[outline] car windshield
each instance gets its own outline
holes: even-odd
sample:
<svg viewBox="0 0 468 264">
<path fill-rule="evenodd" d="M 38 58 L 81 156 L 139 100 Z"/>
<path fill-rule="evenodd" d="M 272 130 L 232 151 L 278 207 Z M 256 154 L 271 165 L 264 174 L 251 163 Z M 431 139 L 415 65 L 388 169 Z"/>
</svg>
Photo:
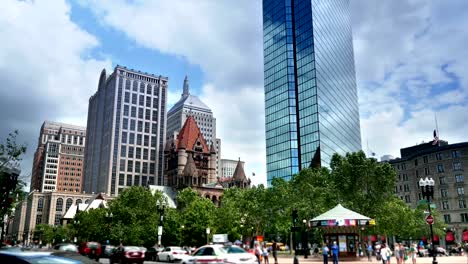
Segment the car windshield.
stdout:
<svg viewBox="0 0 468 264">
<path fill-rule="evenodd" d="M 99 246 L 99 244 L 95 242 L 88 242 L 87 245 L 87 247 L 93 249 L 97 249 Z"/>
<path fill-rule="evenodd" d="M 247 252 L 243 249 L 238 247 L 224 247 L 222 248 L 223 252 L 227 252 L 229 254 L 236 254 L 241 253 L 245 253 Z"/>
</svg>

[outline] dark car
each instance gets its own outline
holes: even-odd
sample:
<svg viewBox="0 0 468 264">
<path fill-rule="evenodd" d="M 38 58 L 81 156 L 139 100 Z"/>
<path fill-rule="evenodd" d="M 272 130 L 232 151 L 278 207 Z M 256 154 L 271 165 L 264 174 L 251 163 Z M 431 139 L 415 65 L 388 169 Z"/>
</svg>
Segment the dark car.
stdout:
<svg viewBox="0 0 468 264">
<path fill-rule="evenodd" d="M 99 257 L 101 254 L 101 247 L 100 243 L 96 242 L 83 242 L 79 247 L 79 253 L 97 261 L 99 261 Z"/>
<path fill-rule="evenodd" d="M 150 247 L 149 249 L 148 247 L 145 253 L 145 260 L 155 261 L 157 260 L 157 256 L 160 252 L 164 250 L 164 248 L 160 247 L 158 248 L 154 247 Z"/>
<path fill-rule="evenodd" d="M 117 263 L 143 263 L 145 259 L 145 253 L 142 249 L 142 248 L 134 246 L 121 246 L 114 249 L 112 254 L 109 259 L 110 264 Z"/>
<path fill-rule="evenodd" d="M 105 245 L 101 247 L 101 253 L 100 258 L 109 258 L 112 254 L 112 253 L 115 248 L 115 246 L 109 245 Z"/>
</svg>

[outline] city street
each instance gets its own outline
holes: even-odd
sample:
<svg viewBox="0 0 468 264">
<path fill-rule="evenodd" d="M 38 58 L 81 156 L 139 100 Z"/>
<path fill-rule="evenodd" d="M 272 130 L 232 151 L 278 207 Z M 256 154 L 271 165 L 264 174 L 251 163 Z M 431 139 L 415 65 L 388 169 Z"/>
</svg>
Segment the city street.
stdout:
<svg viewBox="0 0 468 264">
<path fill-rule="evenodd" d="M 443 257 L 437 258 L 438 264 L 468 264 L 468 256 L 451 256 L 449 257 Z M 311 258 L 305 259 L 302 257 L 298 258 L 300 264 L 302 263 L 307 264 L 321 264 L 323 263 L 322 259 L 318 258 Z M 338 263 L 368 264 L 379 264 L 383 262 L 377 261 L 373 257 L 373 262 L 368 262 L 365 258 L 361 261 L 341 261 Z M 290 257 L 279 257 L 278 260 L 279 264 L 292 264 L 294 260 Z M 432 263 L 432 258 L 426 257 L 417 259 L 417 264 L 428 264 Z M 167 262 L 161 262 L 145 261 L 144 264 L 150 264 L 169 263 Z M 108 259 L 100 259 L 100 263 L 107 264 L 109 263 Z M 392 258 L 391 263 L 396 263 L 396 259 Z M 408 260 L 404 264 L 411 264 L 412 262 Z M 269 263 L 273 264 L 274 262 L 271 258 Z M 329 261 L 330 264 L 333 262 Z"/>
</svg>

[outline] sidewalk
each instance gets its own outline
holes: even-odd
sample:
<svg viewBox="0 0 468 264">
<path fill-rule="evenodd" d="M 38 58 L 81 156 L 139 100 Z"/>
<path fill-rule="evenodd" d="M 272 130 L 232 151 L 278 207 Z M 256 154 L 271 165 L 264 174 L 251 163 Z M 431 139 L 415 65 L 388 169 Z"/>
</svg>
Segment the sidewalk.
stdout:
<svg viewBox="0 0 468 264">
<path fill-rule="evenodd" d="M 448 257 L 438 257 L 437 260 L 438 264 L 468 264 L 468 256 L 450 256 Z M 315 257 L 310 257 L 306 259 L 302 256 L 298 256 L 299 264 L 323 264 L 323 259 Z M 339 261 L 339 263 L 348 264 L 381 264 L 381 261 L 377 261 L 374 257 L 372 262 L 368 262 L 367 259 L 362 258 L 360 261 Z M 278 261 L 279 264 L 293 264 L 293 257 L 279 256 Z M 416 264 L 432 264 L 432 258 L 428 257 L 417 258 Z M 395 258 L 392 258 L 390 264 L 396 264 Z M 274 264 L 274 259 L 270 256 L 270 264 Z M 411 260 L 407 260 L 404 264 L 412 264 Z M 334 264 L 330 259 L 328 264 Z"/>
</svg>

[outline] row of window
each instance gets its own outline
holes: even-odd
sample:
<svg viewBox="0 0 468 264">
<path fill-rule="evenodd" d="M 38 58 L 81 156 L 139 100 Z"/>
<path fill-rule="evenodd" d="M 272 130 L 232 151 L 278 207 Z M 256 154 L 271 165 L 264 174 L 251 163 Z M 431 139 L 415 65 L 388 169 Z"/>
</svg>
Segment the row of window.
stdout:
<svg viewBox="0 0 468 264">
<path fill-rule="evenodd" d="M 461 213 L 460 216 L 460 221 L 464 223 L 468 223 L 468 213 Z M 445 214 L 444 217 L 444 221 L 446 224 L 450 224 L 452 222 L 451 215 L 449 214 Z"/>
<path fill-rule="evenodd" d="M 454 158 L 460 158 L 462 157 L 461 152 L 460 150 L 452 150 L 451 153 L 451 157 Z M 444 156 L 442 152 L 438 152 L 440 153 L 435 153 L 433 157 L 436 159 L 434 160 L 443 160 Z M 404 163 L 400 163 L 402 164 L 397 164 L 396 166 L 398 170 L 406 170 L 406 164 Z M 423 156 L 423 163 L 425 164 L 429 162 L 429 156 Z M 419 160 L 417 159 L 414 160 L 414 165 L 417 166 L 419 165 Z M 449 158 L 448 154 L 447 152 L 446 158 Z"/>
<path fill-rule="evenodd" d="M 465 209 L 467 208 L 466 204 L 466 200 L 462 199 L 461 199 L 459 200 L 458 201 L 458 208 L 461 209 Z M 442 201 L 441 204 L 442 209 L 445 210 L 449 210 L 451 207 L 449 201 Z"/>
</svg>

